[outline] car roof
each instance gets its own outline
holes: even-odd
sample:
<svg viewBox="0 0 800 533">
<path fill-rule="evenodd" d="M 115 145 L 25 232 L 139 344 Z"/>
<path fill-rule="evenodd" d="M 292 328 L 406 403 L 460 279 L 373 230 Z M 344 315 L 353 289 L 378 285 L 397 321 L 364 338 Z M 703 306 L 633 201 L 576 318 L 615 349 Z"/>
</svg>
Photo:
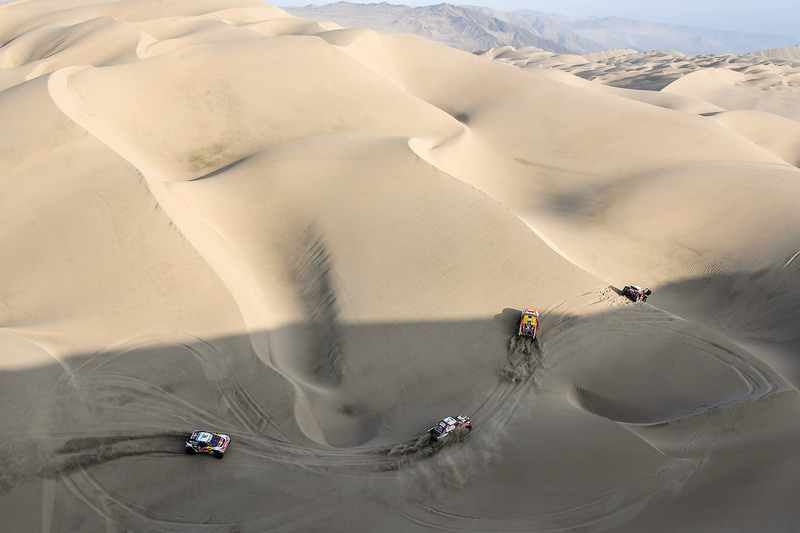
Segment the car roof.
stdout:
<svg viewBox="0 0 800 533">
<path fill-rule="evenodd" d="M 189 438 L 202 442 L 206 442 L 210 441 L 212 437 L 216 435 L 221 438 L 228 438 L 228 436 L 224 434 L 210 431 L 202 430 L 194 430 Z"/>
</svg>

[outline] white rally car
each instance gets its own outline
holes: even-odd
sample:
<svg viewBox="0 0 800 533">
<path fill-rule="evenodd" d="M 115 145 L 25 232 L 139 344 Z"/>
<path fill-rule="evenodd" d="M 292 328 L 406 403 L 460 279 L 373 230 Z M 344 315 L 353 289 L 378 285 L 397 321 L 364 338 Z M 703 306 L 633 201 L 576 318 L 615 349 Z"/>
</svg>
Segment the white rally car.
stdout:
<svg viewBox="0 0 800 533">
<path fill-rule="evenodd" d="M 428 432 L 437 440 L 441 439 L 449 435 L 460 426 L 466 427 L 467 431 L 472 431 L 472 423 L 470 418 L 465 416 L 460 415 L 455 417 L 447 417 L 443 419 L 435 426 L 429 429 Z"/>
</svg>

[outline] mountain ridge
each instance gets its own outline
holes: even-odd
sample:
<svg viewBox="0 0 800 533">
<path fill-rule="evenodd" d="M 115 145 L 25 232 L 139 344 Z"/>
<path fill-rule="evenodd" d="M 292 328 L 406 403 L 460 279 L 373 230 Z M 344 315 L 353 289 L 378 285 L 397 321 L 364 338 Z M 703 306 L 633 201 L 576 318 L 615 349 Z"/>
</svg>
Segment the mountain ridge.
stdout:
<svg viewBox="0 0 800 533">
<path fill-rule="evenodd" d="M 368 27 L 377 31 L 415 34 L 460 49 L 472 52 L 503 46 L 523 47 L 533 46 L 549 52 L 583 54 L 609 49 L 628 48 L 643 52 L 653 50 L 672 50 L 687 54 L 731 53 L 739 54 L 793 46 L 799 44 L 796 39 L 786 36 L 709 29 L 658 23 L 620 17 L 577 17 L 539 12 L 528 9 L 504 12 L 489 7 L 470 5 L 460 6 L 444 3 L 419 7 L 391 4 L 386 2 L 363 4 L 341 1 L 326 5 L 280 6 L 292 15 L 305 18 L 330 20 L 345 27 Z"/>
</svg>

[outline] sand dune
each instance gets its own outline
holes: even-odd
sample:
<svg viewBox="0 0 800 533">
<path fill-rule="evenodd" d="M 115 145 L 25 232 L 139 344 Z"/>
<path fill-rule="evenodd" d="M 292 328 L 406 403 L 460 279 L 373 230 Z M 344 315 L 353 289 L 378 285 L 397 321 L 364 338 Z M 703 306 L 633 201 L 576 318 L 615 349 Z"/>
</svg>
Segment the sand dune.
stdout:
<svg viewBox="0 0 800 533">
<path fill-rule="evenodd" d="M 769 58 L 775 58 L 795 60 L 800 60 L 800 45 L 797 46 L 776 48 L 755 53 Z"/>
<path fill-rule="evenodd" d="M 796 507 L 800 397 L 798 269 L 800 194 L 800 65 L 790 59 L 613 51 L 584 58 L 505 48 L 480 57 L 409 35 L 379 33 L 293 17 L 272 5 L 246 0 L 161 1 L 17 0 L 0 8 L 0 167 L 2 242 L 0 301 L 0 412 L 6 453 L 0 459 L 0 514 L 14 531 L 424 531 L 443 528 L 460 531 L 790 531 L 800 518 Z M 196 427 L 224 431 L 234 438 L 224 460 L 183 454 L 183 440 Z M 471 415 L 474 431 L 437 444 L 424 434 L 440 417 Z M 520 309 L 530 306 L 542 313 L 537 342 L 515 339 Z M 632 282 L 654 289 L 647 303 L 629 301 L 619 290 Z"/>
<path fill-rule="evenodd" d="M 728 109 L 754 109 L 766 106 L 772 106 L 765 110 L 797 120 L 796 97 L 800 87 L 797 71 L 799 64 L 794 56 L 796 47 L 743 55 L 721 54 L 690 56 L 678 52 L 657 50 L 641 53 L 630 50 L 617 50 L 583 55 L 555 54 L 529 47 L 517 49 L 503 47 L 483 52 L 482 56 L 525 69 L 555 69 L 565 71 L 585 79 L 616 87 L 668 92 L 708 99 Z M 736 94 L 738 98 L 724 98 L 726 92 Z M 771 104 L 777 98 L 777 104 Z"/>
</svg>

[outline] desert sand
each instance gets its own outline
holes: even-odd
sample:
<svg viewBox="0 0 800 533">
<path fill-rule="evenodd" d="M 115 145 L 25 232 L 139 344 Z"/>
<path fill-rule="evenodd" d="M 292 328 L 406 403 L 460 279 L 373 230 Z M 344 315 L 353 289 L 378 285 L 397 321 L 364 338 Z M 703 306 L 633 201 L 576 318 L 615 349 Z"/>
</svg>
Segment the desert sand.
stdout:
<svg viewBox="0 0 800 533">
<path fill-rule="evenodd" d="M 0 420 L 0 514 L 4 531 L 260 532 L 265 531 L 792 531 L 800 528 L 800 299 L 800 60 L 759 55 L 717 57 L 619 51 L 582 58 L 507 49 L 476 56 L 410 35 L 386 34 L 297 18 L 258 0 L 20 0 L 0 5 Z M 232 435 L 224 460 L 183 454 L 184 441 L 192 429 L 211 429 Z M 420 438 L 439 418 L 460 413 L 473 417 L 471 434 L 434 445 Z M 531 306 L 542 314 L 537 342 L 516 340 L 520 310 Z M 648 302 L 632 302 L 620 294 L 628 283 L 652 288 Z"/>
</svg>

